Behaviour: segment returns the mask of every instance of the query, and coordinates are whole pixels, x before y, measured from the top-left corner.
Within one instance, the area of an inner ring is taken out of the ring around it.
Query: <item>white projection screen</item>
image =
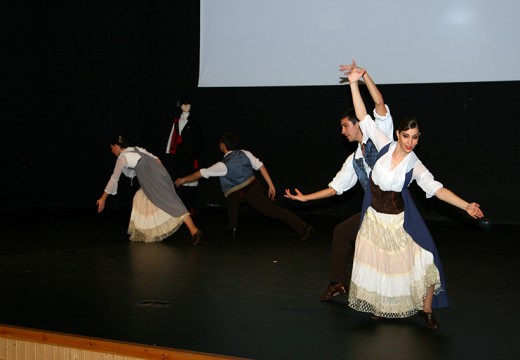
[[[359,65],[368,68],[378,84],[470,82],[505,81],[520,80],[520,0],[514,0],[312,0],[200,0],[200,54],[199,87],[307,86],[340,84],[342,74],[338,70],[340,65],[356,60]]]

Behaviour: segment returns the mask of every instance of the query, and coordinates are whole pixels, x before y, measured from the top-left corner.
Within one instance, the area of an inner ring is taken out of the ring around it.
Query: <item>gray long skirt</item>
[[[132,206],[132,212],[128,231],[131,240],[135,241],[152,242],[160,241],[177,231],[189,213],[176,192],[173,182],[167,170],[155,159],[144,154],[134,169],[141,187],[135,194]]]

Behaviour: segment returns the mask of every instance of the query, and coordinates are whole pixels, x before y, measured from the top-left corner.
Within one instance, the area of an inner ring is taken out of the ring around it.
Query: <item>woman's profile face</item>
[[[111,151],[117,158],[120,155],[121,151],[122,151],[120,146],[116,144],[112,145],[111,146]]]
[[[400,147],[404,152],[409,153],[414,150],[418,143],[420,133],[418,128],[412,128],[414,129],[409,129],[401,132],[397,131],[396,132],[398,140],[398,143]]]

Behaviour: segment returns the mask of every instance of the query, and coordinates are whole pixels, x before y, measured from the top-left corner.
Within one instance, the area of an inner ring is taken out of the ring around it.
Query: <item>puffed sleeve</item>
[[[346,160],[341,168],[333,179],[328,185],[328,186],[336,191],[337,195],[340,195],[344,192],[352,188],[356,184],[357,180],[357,175],[355,172],[353,165],[353,160],[354,154],[353,152]]]
[[[227,169],[226,165],[222,162],[217,162],[208,168],[204,168],[200,169],[200,173],[202,177],[206,178],[206,179],[210,177],[216,177],[225,176],[227,173]]]
[[[388,138],[392,140],[394,135],[394,130],[393,119],[390,112],[389,107],[385,104],[386,111],[386,115],[385,116],[379,115],[376,111],[376,109],[374,109],[373,113],[376,125]]]
[[[104,191],[109,194],[114,195],[118,194],[117,193],[118,186],[118,182],[122,172],[125,167],[127,163],[126,157],[122,156],[119,156],[116,162],[113,173]]]
[[[249,151],[245,150],[241,150],[242,152],[246,154],[250,161],[254,170],[259,170],[264,164],[256,157]]]
[[[363,133],[371,139],[378,151],[382,149],[386,145],[392,141],[384,132],[380,130],[373,119],[367,114],[365,118],[360,122],[360,128]]]
[[[423,190],[426,194],[427,199],[433,197],[436,191],[443,187],[442,183],[436,181],[431,173],[422,163],[423,162],[418,161],[414,167],[413,176],[417,183]]]

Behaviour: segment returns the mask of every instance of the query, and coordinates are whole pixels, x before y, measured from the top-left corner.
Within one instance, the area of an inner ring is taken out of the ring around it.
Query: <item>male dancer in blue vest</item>
[[[175,181],[176,187],[202,178],[219,177],[222,190],[227,201],[228,213],[228,229],[232,231],[234,236],[238,222],[238,211],[240,203],[247,203],[256,210],[269,217],[283,221],[299,234],[301,240],[307,239],[314,231],[313,227],[305,222],[290,210],[279,207],[273,203],[276,191],[265,165],[249,151],[237,149],[238,139],[234,134],[226,133],[221,136],[219,144],[220,151],[225,154],[223,159],[210,167],[201,169],[188,176],[182,177]],[[255,170],[260,172],[268,187],[267,195],[261,182],[257,180],[254,174]]]
[[[340,170],[329,184],[327,188],[307,195],[302,194],[299,190],[295,189],[296,194],[292,194],[287,188],[285,197],[302,202],[330,197],[341,194],[350,189],[359,181],[364,191],[367,187],[370,172],[376,160],[378,152],[372,142],[362,132],[359,126],[359,121],[355,114],[354,107],[344,113],[341,119],[341,125],[342,133],[349,141],[358,143],[357,150],[347,158]],[[341,294],[347,294],[352,264],[353,254],[352,247],[355,242],[360,222],[360,213],[356,213],[335,227],[333,232],[332,257],[329,283],[325,292],[318,298],[323,301],[328,301]],[[378,128],[391,139],[393,138],[393,121],[389,109],[385,104],[381,93],[365,69],[359,68],[354,62],[350,65],[341,65],[340,70],[346,74],[350,71],[356,71],[360,72],[375,104],[374,115]]]

